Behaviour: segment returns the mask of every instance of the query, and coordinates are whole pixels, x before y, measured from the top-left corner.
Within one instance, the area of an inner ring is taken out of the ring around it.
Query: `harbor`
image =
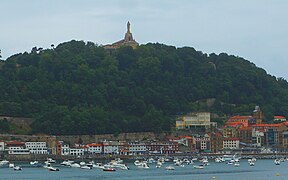
[[[160,167],[158,166],[159,159],[150,158],[145,161],[143,160],[124,160],[117,163],[113,164],[114,160],[106,164],[103,163],[101,167],[95,161],[93,168],[83,168],[88,167],[90,162],[81,160],[69,163],[78,163],[80,167],[64,165],[62,160],[50,164],[54,168],[56,172],[54,172],[47,167],[41,166],[35,166],[27,162],[14,162],[14,164],[22,168],[21,172],[10,167],[9,163],[0,167],[1,178],[6,179],[87,179],[173,179],[171,180],[178,179],[216,179],[227,180],[232,178],[237,180],[244,179],[285,179],[288,175],[286,169],[288,162],[284,158],[279,165],[276,165],[273,159],[257,159],[255,158],[253,166],[249,164],[249,160],[241,158],[238,165],[227,163],[231,161],[217,162],[213,159],[208,159],[207,163],[204,159],[181,159],[176,157],[173,159],[168,159],[162,158],[163,161]],[[124,164],[130,169],[122,169],[116,164]],[[103,170],[105,165],[110,164],[109,168],[116,169],[114,170]],[[44,162],[38,162],[44,165]],[[84,166],[83,162],[87,163]],[[147,166],[143,165],[144,162]]]

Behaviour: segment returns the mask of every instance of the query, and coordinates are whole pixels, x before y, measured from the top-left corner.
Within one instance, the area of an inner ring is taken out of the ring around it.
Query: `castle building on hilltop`
[[[104,48],[110,50],[116,49],[122,46],[131,46],[133,49],[137,47],[138,45],[139,47],[139,43],[135,41],[135,38],[134,40],[130,29],[130,23],[128,20],[127,27],[127,33],[126,31],[124,39],[121,40],[112,44],[106,45],[105,44]]]

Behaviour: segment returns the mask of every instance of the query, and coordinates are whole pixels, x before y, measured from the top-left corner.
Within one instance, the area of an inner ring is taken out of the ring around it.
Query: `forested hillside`
[[[255,105],[259,105],[264,113],[267,122],[271,120],[273,115],[283,115],[288,116],[288,83],[282,78],[277,79],[243,58],[237,57],[223,53],[218,55],[214,54],[208,55],[189,47],[177,48],[160,44],[150,44],[142,45],[134,50],[130,47],[124,47],[112,52],[108,52],[91,42],[71,41],[50,49],[33,48],[31,52],[20,53],[12,56],[0,64],[0,114],[3,115],[35,118],[33,125],[33,133],[64,134],[91,134],[152,131],[169,131],[174,124],[176,115],[182,114],[193,111],[210,111],[220,115],[245,114],[249,113],[253,110]],[[208,105],[199,102],[212,98],[213,102]]]

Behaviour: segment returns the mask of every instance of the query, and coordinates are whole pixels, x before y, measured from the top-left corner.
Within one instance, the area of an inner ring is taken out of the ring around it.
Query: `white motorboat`
[[[239,167],[240,165],[240,163],[239,162],[235,162],[234,165],[235,167]]]
[[[75,161],[65,160],[61,163],[61,165],[66,166],[71,166],[71,164]]]
[[[83,161],[82,160],[79,164],[82,166],[86,165],[87,164]]]
[[[150,164],[157,162],[152,158],[149,158],[148,161],[149,165]]]
[[[15,166],[12,168],[16,171],[22,171],[22,168],[19,166]]]
[[[80,168],[81,166],[81,165],[77,163],[73,163],[72,165],[71,163],[71,167],[76,168]]]
[[[120,158],[115,158],[114,162],[115,161],[118,163],[123,163],[123,160]]]
[[[15,167],[14,163],[10,163],[9,166],[9,168],[14,168]]]
[[[156,167],[157,168],[161,168],[162,164],[161,162],[157,162]]]
[[[204,166],[202,165],[194,165],[193,168],[198,169],[204,169]]]
[[[255,165],[254,161],[250,161],[249,164],[249,166],[255,166]]]
[[[113,172],[111,171],[116,171],[116,169],[109,167],[105,167],[104,166],[103,171],[108,171]]]
[[[6,160],[2,160],[1,162],[0,160],[0,166],[5,165],[9,163],[10,162]]]
[[[57,168],[52,167],[50,163],[47,163],[47,164],[43,166],[45,168],[49,170],[50,171],[59,171],[59,169]]]
[[[94,164],[93,162],[92,166],[93,164],[93,168],[98,168],[103,169],[104,167],[102,163],[96,163]]]
[[[164,169],[167,170],[174,170],[176,169],[172,166],[168,166]]]
[[[79,167],[82,169],[91,169],[93,168],[86,165]]]
[[[222,162],[220,158],[215,158],[215,162],[217,163],[221,163]]]
[[[47,162],[50,163],[56,163],[56,160],[55,160],[51,158],[47,158]]]
[[[30,165],[37,165],[38,163],[38,161],[32,161],[31,160]]]
[[[136,167],[144,169],[149,169],[149,165],[147,163],[143,162],[141,164]]]
[[[275,159],[274,161],[275,165],[280,165],[281,161],[279,159]]]

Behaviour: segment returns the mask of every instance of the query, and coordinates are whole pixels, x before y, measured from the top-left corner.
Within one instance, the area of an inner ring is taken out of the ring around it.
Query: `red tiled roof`
[[[243,116],[235,115],[237,116],[233,116],[228,119],[247,119],[251,117],[252,116]]]
[[[188,136],[179,136],[179,138],[184,138],[188,139],[192,137]]]
[[[287,119],[283,116],[274,116],[274,119]]]
[[[224,141],[226,140],[227,141],[239,141],[241,139],[237,138],[225,138]]]
[[[238,130],[252,130],[252,128],[250,127],[242,127]]]
[[[102,146],[102,144],[94,143],[90,143],[92,144],[87,144],[87,146],[92,147],[97,147]]]
[[[260,124],[250,125],[253,127],[279,127],[285,125],[281,123],[279,124]]]
[[[14,141],[9,141],[7,142],[6,143],[7,146],[12,145],[21,145],[22,146],[26,144],[24,142]]]

